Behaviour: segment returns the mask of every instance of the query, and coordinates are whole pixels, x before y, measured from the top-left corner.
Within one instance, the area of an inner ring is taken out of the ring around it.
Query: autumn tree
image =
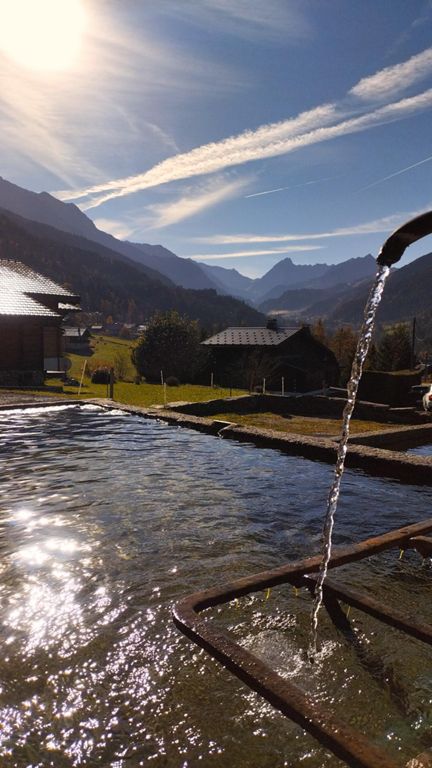
[[[339,365],[340,373],[341,383],[345,384],[348,380],[350,375],[352,364],[357,345],[357,335],[350,326],[344,326],[337,329],[331,337],[328,343],[329,348],[333,351]]]
[[[139,374],[143,376],[149,381],[160,381],[161,370],[166,378],[170,376],[177,377],[180,381],[187,382],[193,380],[195,375],[202,366],[206,357],[206,352],[200,345],[201,338],[199,324],[186,316],[181,316],[175,310],[156,314],[150,321],[144,335],[139,339],[132,353],[132,360]]]
[[[324,325],[323,321],[320,317],[310,328],[311,333],[317,340],[323,344],[328,345],[328,339],[327,332]]]

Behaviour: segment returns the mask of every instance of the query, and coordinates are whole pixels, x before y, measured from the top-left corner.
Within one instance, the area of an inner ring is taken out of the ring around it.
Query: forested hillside
[[[87,311],[101,311],[105,317],[112,316],[113,320],[124,322],[142,322],[155,312],[174,309],[199,321],[203,327],[210,331],[230,325],[261,325],[264,317],[258,312],[241,301],[228,296],[220,296],[213,290],[191,290],[165,284],[153,278],[139,266],[113,252],[89,241],[81,240],[85,247],[79,247],[73,243],[73,236],[62,237],[63,233],[45,226],[43,237],[30,232],[25,219],[19,224],[19,217],[13,217],[2,211],[0,215],[0,258],[19,260],[59,283],[68,287],[81,296],[82,308]]]

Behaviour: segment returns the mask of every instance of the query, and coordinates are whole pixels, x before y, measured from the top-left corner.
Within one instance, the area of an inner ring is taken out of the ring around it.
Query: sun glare
[[[67,69],[74,65],[78,57],[85,24],[85,15],[82,0],[0,0],[0,50],[18,64],[33,70],[49,70],[54,71]]]

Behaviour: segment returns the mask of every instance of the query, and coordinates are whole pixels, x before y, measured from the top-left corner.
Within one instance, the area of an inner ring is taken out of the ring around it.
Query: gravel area
[[[49,397],[49,403],[64,402],[64,398],[57,398],[50,395],[49,396],[42,394],[38,395],[32,394],[27,394],[18,392],[0,391],[0,407],[9,406],[18,406],[22,404],[29,404],[46,403]]]

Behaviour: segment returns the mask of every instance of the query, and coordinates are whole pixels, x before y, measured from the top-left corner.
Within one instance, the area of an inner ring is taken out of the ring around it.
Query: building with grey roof
[[[21,262],[9,260],[0,260],[0,385],[35,385],[43,382],[45,372],[49,370],[62,371],[64,352],[61,322],[66,312],[79,309],[79,297],[48,278],[36,272]]]
[[[338,384],[339,369],[336,359],[332,351],[312,336],[308,327],[286,328],[279,328],[271,321],[267,327],[229,327],[204,341],[202,345],[209,350],[209,362],[207,368],[213,372],[215,382],[225,386],[237,386],[252,389],[266,379],[266,389],[280,391],[283,377],[286,391],[308,391],[321,388],[324,382],[328,385]]]

